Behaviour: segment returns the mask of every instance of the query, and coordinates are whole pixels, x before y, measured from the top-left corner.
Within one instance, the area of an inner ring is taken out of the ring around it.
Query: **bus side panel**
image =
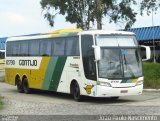
[[[46,71],[48,66],[47,66],[49,62],[50,58],[51,57],[43,57],[40,63],[41,63],[39,68],[37,69],[21,68],[22,67],[14,68],[10,68],[12,67],[8,68],[8,67],[6,68],[5,69],[5,77],[6,83],[13,85],[15,85],[15,79],[16,75],[19,75],[21,80],[22,80],[23,76],[26,76],[28,80],[29,86],[30,88],[39,89],[43,89],[42,87],[44,78],[45,76]],[[39,60],[39,58],[36,59]],[[18,60],[17,61],[18,63]]]
[[[73,80],[77,81],[78,85],[79,83],[80,91],[81,95],[94,96],[96,95],[96,81],[86,79],[85,75],[84,74],[82,63],[80,59],[80,57],[76,56],[78,57],[68,57],[66,61],[66,63],[64,67],[63,71],[57,91],[60,92],[70,93],[70,85]]]
[[[22,80],[23,75],[28,76],[26,77],[31,77],[29,76],[30,72],[30,71],[26,69],[22,69],[12,68],[6,68],[5,71],[5,79],[6,83],[13,85],[15,85],[15,79],[16,75],[19,75],[21,80]]]
[[[61,78],[60,79],[60,83],[59,83],[57,91],[59,92],[70,93],[70,85],[72,80],[76,80],[78,82],[80,80],[79,69],[79,57],[77,56],[68,56],[65,64],[64,67]]]
[[[47,69],[44,77],[44,81],[42,87],[44,90],[57,91],[60,81],[62,74],[64,71],[63,72],[64,66],[66,62],[67,57],[61,56],[63,57],[54,56],[53,58],[52,56],[48,65],[48,68]]]
[[[35,69],[30,70],[30,78],[29,83],[31,88],[39,89],[43,89],[43,85],[45,77],[46,71],[50,61],[50,57],[43,57],[41,62],[40,67],[37,71],[37,69],[33,70]]]

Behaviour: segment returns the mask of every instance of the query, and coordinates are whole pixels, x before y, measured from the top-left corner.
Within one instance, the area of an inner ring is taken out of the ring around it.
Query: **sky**
[[[59,29],[70,28],[76,28],[76,24],[69,24],[71,23],[65,21],[65,17],[61,15],[57,15],[55,19],[55,23],[54,27],[50,27],[46,19],[45,20],[42,13],[42,9],[40,3],[41,0],[0,0],[0,37],[7,37],[14,36],[31,34],[47,32],[52,31]],[[131,27],[135,28],[152,26],[152,16],[147,16],[144,12],[143,16],[138,15],[136,19],[137,19],[136,23]],[[111,23],[113,24],[107,23],[109,22],[105,19],[103,19],[103,29],[112,30],[123,29],[124,27],[123,25],[117,24]],[[154,25],[156,26],[160,26],[160,11],[155,14],[153,14]],[[138,8],[137,11],[138,12],[139,12]]]

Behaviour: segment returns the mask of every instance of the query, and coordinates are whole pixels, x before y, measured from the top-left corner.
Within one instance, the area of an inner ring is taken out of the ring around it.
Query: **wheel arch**
[[[74,84],[75,83],[76,83],[80,86],[77,80],[75,79],[73,79],[70,84],[70,94],[72,94],[72,87]]]
[[[26,78],[28,82],[28,79],[26,75],[23,75],[22,80],[22,84],[25,78]]]
[[[25,75],[24,76],[23,74],[22,81],[26,78],[28,77]]]

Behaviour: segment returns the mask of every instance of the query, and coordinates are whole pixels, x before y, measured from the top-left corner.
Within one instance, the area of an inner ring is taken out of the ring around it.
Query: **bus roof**
[[[72,36],[79,35],[89,35],[87,34],[93,35],[98,34],[113,35],[135,35],[135,34],[131,32],[121,31],[112,31],[100,30],[96,30],[82,31],[82,29],[63,29],[61,30],[51,31],[46,33],[42,33],[39,35],[30,36],[26,36],[12,37],[7,39],[7,41],[11,41],[26,40],[41,39],[45,38],[60,37]]]
[[[78,34],[83,35],[91,34],[94,35],[98,34],[111,35],[136,35],[132,32],[120,31],[115,31],[101,30],[92,30],[88,31],[83,31]]]
[[[7,39],[7,41],[11,41],[26,40],[41,39],[45,38],[60,37],[72,36],[79,35],[77,34],[83,30],[81,29],[64,29],[60,30],[52,31],[46,33],[42,33],[39,35],[30,36],[26,36],[12,37]]]

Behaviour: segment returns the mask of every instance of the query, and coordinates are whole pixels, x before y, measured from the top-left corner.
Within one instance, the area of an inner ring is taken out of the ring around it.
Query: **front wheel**
[[[76,81],[72,86],[72,92],[73,98],[77,101],[81,101],[80,89],[78,83]]]

